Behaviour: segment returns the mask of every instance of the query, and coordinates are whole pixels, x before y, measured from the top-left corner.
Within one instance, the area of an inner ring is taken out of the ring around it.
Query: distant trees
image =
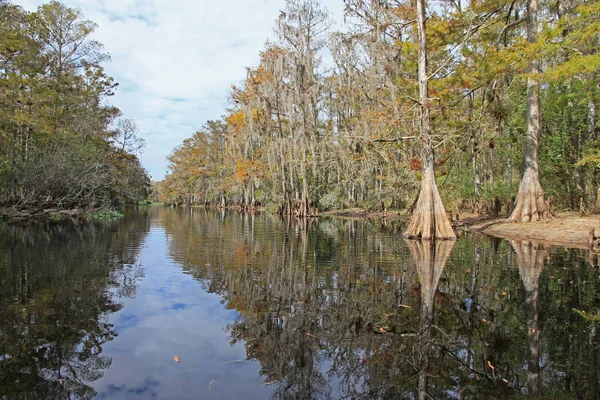
[[[137,129],[131,120],[121,120],[114,130],[115,120],[121,115],[117,108],[106,104],[105,100],[112,95],[118,84],[103,71],[102,63],[110,59],[100,43],[91,39],[96,24],[85,19],[79,10],[69,8],[55,1],[40,6],[36,12],[29,13],[4,0],[0,0],[0,203],[36,207],[93,207],[113,205],[123,201],[137,201],[145,196],[149,180],[135,153],[143,143],[136,136]]]
[[[277,41],[267,44],[257,67],[249,68],[243,86],[231,88],[231,104],[222,120],[218,146],[209,133],[202,151],[219,160],[211,174],[180,167],[189,161],[170,158],[170,173],[163,183],[170,202],[182,203],[194,193],[194,203],[251,206],[260,203],[279,210],[280,214],[301,217],[322,209],[358,206],[373,210],[383,202],[387,207],[412,210],[414,218],[408,236],[424,237],[451,237],[445,209],[508,215],[522,221],[543,217],[550,196],[554,207],[594,209],[597,201],[599,148],[596,143],[598,127],[598,57],[599,31],[593,17],[599,10],[598,1],[565,3],[555,7],[542,3],[536,5],[526,1],[452,2],[433,7],[402,1],[346,1],[346,26],[342,32],[330,32],[328,18],[315,1],[290,0],[276,22]],[[523,158],[523,183],[520,190],[517,178]]]

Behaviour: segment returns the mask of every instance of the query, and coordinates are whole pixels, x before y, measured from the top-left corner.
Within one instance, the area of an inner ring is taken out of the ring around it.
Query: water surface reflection
[[[414,242],[401,239],[402,226],[397,222],[321,220],[303,224],[286,223],[270,216],[150,207],[129,211],[125,220],[106,225],[19,228],[0,226],[0,269],[2,273],[0,328],[0,395],[10,398],[60,397],[137,398],[382,398],[473,398],[534,396],[598,398],[599,388],[597,338],[598,274],[582,251],[543,247],[534,243],[501,241],[483,237],[466,237],[456,242]]]

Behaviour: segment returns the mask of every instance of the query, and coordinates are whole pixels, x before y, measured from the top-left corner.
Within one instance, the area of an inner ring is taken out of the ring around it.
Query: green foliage
[[[117,86],[113,79],[104,72],[103,63],[109,59],[102,44],[92,39],[96,24],[84,18],[79,10],[70,8],[56,1],[40,6],[36,12],[30,13],[5,1],[0,1],[0,204],[18,204],[34,207],[66,207],[81,208],[116,205],[122,202],[136,202],[146,197],[150,180],[134,153],[142,143],[135,135],[135,129],[121,130],[113,128],[115,119],[121,115],[118,109],[107,104],[107,98],[113,94]],[[118,134],[125,137],[120,142],[114,136]],[[135,126],[131,122],[117,126]]]
[[[49,219],[54,222],[59,222],[66,219],[66,216],[60,213],[52,213],[49,215]]]
[[[102,210],[95,213],[90,214],[89,217],[95,220],[110,220],[120,218],[122,218],[124,215],[118,211],[114,210]]]
[[[335,210],[342,208],[343,202],[341,199],[341,195],[339,191],[335,190],[327,193],[320,198],[318,202],[319,208],[324,211]]]
[[[585,321],[592,322],[600,322],[600,310],[598,310],[594,313],[586,313],[585,311],[574,309],[575,312],[582,317]]]

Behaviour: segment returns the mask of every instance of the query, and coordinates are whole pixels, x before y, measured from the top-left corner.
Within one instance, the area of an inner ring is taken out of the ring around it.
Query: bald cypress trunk
[[[425,0],[416,0],[416,7],[418,34],[418,69],[419,89],[421,108],[421,119],[420,130],[422,171],[421,190],[407,229],[404,236],[411,238],[432,239],[436,238],[443,239],[457,239],[446,213],[435,180],[435,158],[432,138],[431,134],[430,107],[428,88],[427,63],[427,45],[425,11]]]
[[[546,206],[543,189],[540,182],[539,173],[539,138],[541,130],[541,116],[539,98],[539,86],[538,77],[541,71],[540,61],[536,59],[531,63],[530,74],[527,83],[527,128],[524,146],[523,172],[515,205],[509,217],[513,221],[529,222],[539,220],[546,215]],[[529,43],[535,43],[537,38],[538,22],[538,0],[528,0],[527,37]]]

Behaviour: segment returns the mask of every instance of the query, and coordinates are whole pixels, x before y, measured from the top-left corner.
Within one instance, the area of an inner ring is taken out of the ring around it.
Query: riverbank
[[[331,217],[346,218],[371,219],[382,218],[382,213],[378,211],[369,211],[359,208],[351,208],[349,209],[335,210],[323,212],[318,215],[320,216]],[[386,219],[406,219],[405,213],[399,213],[394,211],[386,210]]]
[[[506,222],[505,218],[489,219],[473,217],[464,219],[465,226],[465,230],[472,232],[480,232],[492,236],[512,240],[528,240],[549,245],[557,245],[566,247],[588,249],[589,232],[592,228],[596,229],[596,235],[600,234],[600,216],[596,215],[584,216],[580,216],[579,213],[569,212],[563,213],[557,213],[556,217],[548,222],[540,221],[528,223],[520,223]]]
[[[581,216],[574,212],[557,213],[555,218],[548,222],[541,221],[529,223],[519,223],[507,222],[505,218],[496,218],[482,217],[475,215],[461,214],[457,228],[458,232],[477,232],[496,237],[511,240],[529,240],[543,244],[586,249],[588,248],[589,232],[592,228],[596,228],[596,235],[600,236],[600,215]],[[323,212],[322,216],[346,218],[371,219],[381,218],[381,212],[369,212],[359,208]],[[386,219],[408,219],[404,213],[388,211]]]
[[[64,220],[80,220],[95,219],[102,220],[116,218],[124,216],[120,212],[113,210],[99,208],[81,209],[44,208],[40,209],[39,208],[17,207],[0,207],[0,221],[18,222],[51,221],[57,222]]]

